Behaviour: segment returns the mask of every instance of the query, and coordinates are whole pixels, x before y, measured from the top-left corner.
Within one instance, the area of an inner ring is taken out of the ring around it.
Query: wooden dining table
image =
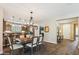
[[[25,51],[26,47],[26,44],[31,43],[32,43],[32,37],[23,37],[21,34],[20,39],[21,43],[23,46]]]
[[[21,40],[21,44],[26,45],[24,44],[31,43],[32,42],[32,38],[29,39],[25,38],[21,38],[23,39],[19,39]]]

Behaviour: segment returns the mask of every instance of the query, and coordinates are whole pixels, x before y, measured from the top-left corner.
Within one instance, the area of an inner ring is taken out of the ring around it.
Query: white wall
[[[56,25],[57,27],[56,22],[56,20],[51,19],[49,20],[44,20],[39,23],[39,24],[43,26],[48,25],[49,27],[49,32],[44,34],[46,35],[45,36],[44,41],[52,43],[57,44],[57,30]]]
[[[0,9],[0,54],[4,53],[3,52],[3,11],[1,7]]]

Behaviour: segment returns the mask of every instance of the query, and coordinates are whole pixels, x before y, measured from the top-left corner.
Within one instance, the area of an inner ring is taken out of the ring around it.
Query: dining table
[[[20,41],[21,39],[21,43],[24,47],[25,49],[26,44],[31,43],[32,42],[32,38],[26,39],[28,38],[21,38]]]
[[[23,46],[24,54],[26,51],[26,44],[31,43],[32,43],[32,37],[23,37],[23,35],[21,35],[20,38],[21,43]]]

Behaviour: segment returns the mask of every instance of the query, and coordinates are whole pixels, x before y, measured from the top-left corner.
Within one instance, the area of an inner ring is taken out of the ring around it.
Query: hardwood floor
[[[60,43],[56,44],[45,42],[44,42],[43,46],[41,46],[39,51],[37,52],[38,51],[34,51],[34,55],[79,55],[79,49],[77,47],[78,43],[78,39],[74,40],[76,41],[72,41],[65,39]],[[28,48],[25,53],[21,54],[21,52],[23,52],[21,48],[19,51],[17,49],[14,53],[14,55],[30,55],[29,52],[30,54],[30,50]],[[6,55],[10,54],[10,49],[8,48],[4,48],[4,55]]]

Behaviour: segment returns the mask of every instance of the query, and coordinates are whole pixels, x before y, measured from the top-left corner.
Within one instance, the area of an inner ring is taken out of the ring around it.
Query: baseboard
[[[56,42],[44,41],[45,42],[54,43],[52,44],[57,44],[57,42]]]

